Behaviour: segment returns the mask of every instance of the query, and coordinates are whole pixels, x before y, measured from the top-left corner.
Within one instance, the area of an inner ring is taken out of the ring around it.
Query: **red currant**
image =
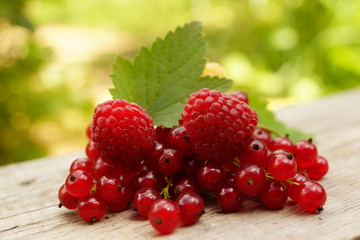
[[[132,202],[137,211],[139,215],[145,218],[148,218],[148,213],[149,215],[150,208],[155,201],[162,198],[160,192],[156,189],[150,187],[146,187],[141,189],[137,191],[133,197],[133,198]]]
[[[264,142],[258,139],[254,138],[253,138],[250,144],[245,150],[238,158],[240,162],[240,164],[244,165],[247,164],[255,164],[262,167],[266,167],[267,163],[267,159],[268,151],[267,147]]]
[[[66,189],[65,184],[61,186],[58,192],[58,198],[60,202],[59,207],[63,206],[68,209],[76,209],[78,204],[79,198],[77,197],[75,197],[69,194]]]
[[[181,154],[182,155],[189,155],[193,153],[194,152],[194,148],[192,144],[184,126],[177,126],[172,129],[167,136],[167,145],[169,148],[173,148],[178,150]]]
[[[224,186],[218,190],[216,195],[217,203],[221,210],[225,212],[234,212],[238,210],[239,210],[242,205],[243,201],[243,197],[239,190],[237,190],[237,188],[230,186]]]
[[[268,180],[264,188],[259,194],[260,199],[265,206],[270,209],[282,209],[287,201],[288,197],[288,194],[286,189],[280,182],[276,181],[272,181]]]
[[[157,126],[156,129],[155,128],[157,142],[164,144],[166,144],[167,136],[171,129],[172,128],[167,128],[163,126]]]
[[[145,160],[144,164],[146,165],[147,169],[153,169],[153,170],[157,168],[158,160],[163,152],[164,148],[164,146],[162,143],[156,142],[155,141],[155,146],[151,151],[146,153]]]
[[[93,174],[92,173],[94,162],[89,160],[88,158],[79,158],[75,160],[74,160],[70,167],[70,173],[76,170],[83,170],[91,174]]]
[[[228,172],[227,171],[226,176],[227,179],[225,184],[228,186],[236,187],[237,188],[235,180],[235,172]]]
[[[182,169],[183,163],[183,159],[182,157],[177,150],[173,149],[165,149],[161,155],[158,161],[157,170],[165,175],[170,175],[174,174],[178,172]]]
[[[178,196],[176,200],[176,204],[178,205],[180,212],[180,218],[183,224],[185,225],[189,225],[193,224],[198,221],[201,216],[205,213],[204,206],[205,206],[203,200],[198,194],[190,192],[185,192]]]
[[[310,165],[306,167],[306,171],[310,179],[315,180],[319,180],[323,178],[326,174],[328,171],[329,167],[328,162],[324,157],[320,156],[318,156],[316,160]]]
[[[102,177],[103,176],[110,176],[113,174],[114,170],[114,166],[110,163],[102,158],[98,158],[94,163],[93,168],[93,175],[95,179],[98,179]]]
[[[317,150],[316,146],[312,143],[312,138],[307,141],[303,140],[299,141],[294,145],[293,152],[295,155],[296,160],[299,167],[300,168],[305,168],[315,162],[317,158]]]
[[[120,197],[110,200],[106,200],[106,204],[109,209],[114,212],[120,212],[126,209],[134,193],[132,187],[129,185],[123,185],[120,191]]]
[[[101,220],[101,218],[105,215],[106,209],[106,204],[104,200],[102,198],[95,194],[89,194],[79,199],[78,208],[78,213],[81,218],[88,222],[93,223]]]
[[[297,190],[295,199],[297,203],[300,207],[306,211],[311,212],[320,212],[323,210],[323,206],[326,202],[327,196],[325,189],[319,183],[311,181],[307,181],[305,182],[304,182],[299,186]]]
[[[296,173],[294,177],[289,180],[291,181],[284,181],[282,182],[286,187],[288,194],[288,195],[291,199],[295,200],[295,195],[298,190],[299,185],[304,182],[309,180],[308,179],[305,175],[304,175],[300,173]]]
[[[152,226],[159,232],[163,234],[168,234],[174,231],[178,226],[180,222],[180,211],[178,205],[173,201],[169,199],[157,199],[152,205],[149,214],[149,220]]]
[[[271,150],[273,151],[281,149],[288,150],[286,151],[292,152],[293,150],[293,144],[291,140],[286,136],[287,137],[278,137],[272,140],[271,145]]]
[[[226,181],[226,176],[225,172],[222,168],[215,164],[205,164],[199,169],[198,174],[198,178],[197,176],[200,185],[205,189],[209,191],[214,191],[218,189],[223,186]]]
[[[89,160],[94,161],[101,157],[101,152],[100,152],[95,148],[95,144],[94,142],[90,140],[86,147],[86,154],[89,159]]]
[[[146,170],[148,171],[141,172],[135,177],[134,182],[134,186],[135,190],[139,190],[146,187],[151,187],[156,189],[160,191],[167,185],[167,183],[163,175],[161,174],[157,171],[151,170]]]
[[[88,195],[94,184],[92,176],[87,172],[82,170],[77,170],[69,174],[68,176],[65,183],[68,193],[75,197],[82,197],[86,195]]]
[[[235,174],[235,182],[238,189],[243,193],[249,195],[254,195],[259,193],[264,188],[266,181],[265,171],[258,166],[253,164],[250,165],[246,165],[242,167],[239,168]]]
[[[270,148],[271,144],[271,132],[267,130],[259,128],[255,128],[254,132],[253,133],[253,137],[258,139],[264,142],[267,147]]]
[[[176,199],[180,194],[184,193],[191,192],[195,193],[200,194],[200,188],[198,184],[194,179],[190,178],[181,178],[174,184],[173,189],[173,197]]]
[[[86,130],[86,135],[89,140],[91,140],[92,130],[92,126],[90,123]]]
[[[238,166],[233,163],[235,162],[229,161],[225,161],[220,164],[220,165],[224,171],[228,173],[229,172],[235,172],[238,168]],[[239,157],[238,158],[239,160]]]
[[[100,197],[101,197],[105,200],[110,200],[121,197],[121,193],[122,187],[120,180],[115,178],[111,178],[107,176],[104,176],[99,179],[98,180],[96,184],[96,191]]]
[[[297,164],[293,155],[289,152],[278,152],[276,151],[269,155],[268,159],[268,163],[267,167],[269,172],[275,179],[280,180],[286,180],[293,177],[296,173],[297,169]]]
[[[184,163],[183,168],[182,170],[185,175],[192,177],[196,177],[198,172],[198,171],[203,164],[203,161],[196,155],[191,155],[189,156],[184,156]]]

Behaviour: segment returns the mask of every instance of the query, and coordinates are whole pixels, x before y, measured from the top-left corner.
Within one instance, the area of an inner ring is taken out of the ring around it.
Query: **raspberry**
[[[96,149],[103,154],[101,155],[121,161],[125,161],[140,155],[142,152],[150,150],[154,146],[155,136],[155,131],[152,119],[145,110],[136,104],[119,99],[107,101],[97,106],[94,111],[92,127],[92,140],[94,141]]]
[[[239,154],[248,145],[254,129],[258,122],[258,117],[256,112],[245,103],[231,96],[229,96],[218,91],[205,88],[190,95],[190,96],[182,114],[183,124],[186,129],[191,141],[194,145],[196,153],[204,160],[208,160],[216,162],[221,162],[227,160],[231,160]]]

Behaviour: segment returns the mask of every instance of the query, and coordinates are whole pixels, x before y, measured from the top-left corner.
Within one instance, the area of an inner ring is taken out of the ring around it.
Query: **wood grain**
[[[276,113],[278,117],[292,126],[314,133],[320,154],[328,158],[330,165],[330,172],[320,183],[326,188],[328,195],[328,200],[324,211],[320,214],[309,214],[304,212],[297,206],[290,201],[284,209],[279,211],[270,211],[253,202],[246,202],[241,211],[231,214],[219,213],[217,209],[213,206],[208,207],[206,213],[195,226],[178,228],[173,234],[167,236],[160,236],[152,228],[147,221],[139,220],[131,209],[117,214],[107,213],[106,218],[96,224],[90,225],[79,219],[75,211],[58,208],[57,191],[65,179],[71,162],[75,158],[85,155],[81,152],[62,156],[45,158],[18,164],[7,165],[0,168],[0,239],[59,239],[63,240],[68,239],[150,239],[154,238],[179,239],[299,239],[360,239],[360,159],[359,155],[360,145],[360,88],[322,99],[312,103],[285,109]]]

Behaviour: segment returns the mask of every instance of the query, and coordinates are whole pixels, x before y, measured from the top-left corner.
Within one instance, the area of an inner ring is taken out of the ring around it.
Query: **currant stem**
[[[271,179],[276,180],[270,173],[265,171],[265,177]]]
[[[96,184],[94,184],[90,191],[90,193],[95,193],[96,191]]]
[[[166,183],[167,181],[167,186],[162,190],[160,194],[165,198],[163,199],[167,199],[171,198],[171,196],[169,192],[171,186],[173,186],[172,181],[173,179],[172,178],[168,179],[168,177],[165,177]]]
[[[288,179],[285,181],[291,185],[295,185],[299,186],[300,184],[300,183],[292,181],[293,178],[289,178],[291,179]]]
[[[232,162],[232,163],[238,167],[241,167],[240,163],[237,157],[236,156]]]

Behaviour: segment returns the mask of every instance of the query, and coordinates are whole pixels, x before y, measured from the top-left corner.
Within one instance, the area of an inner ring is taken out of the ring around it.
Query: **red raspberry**
[[[221,162],[227,160],[231,160],[242,152],[245,147],[250,143],[250,138],[258,121],[257,113],[244,102],[215,90],[203,89],[190,95],[190,96],[182,114],[183,124],[186,129],[192,143],[194,144],[196,153],[204,160],[208,160],[216,162]]]
[[[143,151],[147,151],[154,147],[154,142],[156,137],[152,119],[145,110],[136,104],[119,99],[107,101],[97,106],[94,111],[92,126],[92,140],[94,141],[96,149],[103,154],[101,155],[121,161],[128,160],[140,155]]]

